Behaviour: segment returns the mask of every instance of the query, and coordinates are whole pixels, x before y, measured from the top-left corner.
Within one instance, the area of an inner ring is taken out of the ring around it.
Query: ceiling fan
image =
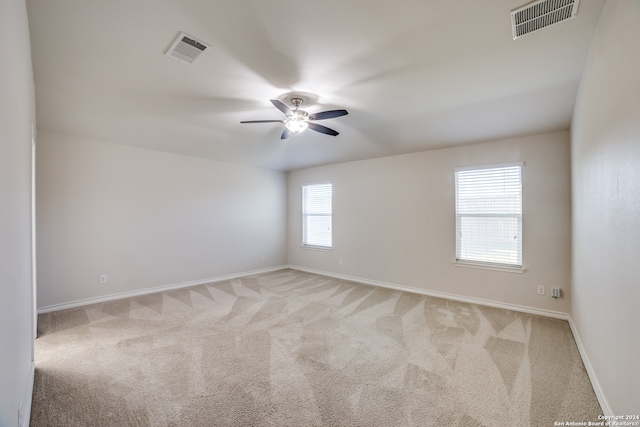
[[[282,102],[274,99],[270,100],[273,105],[286,115],[286,119],[282,120],[265,120],[241,121],[241,123],[270,123],[275,122],[284,123],[286,127],[281,135],[281,139],[286,139],[294,133],[299,133],[308,128],[318,132],[333,136],[337,136],[339,132],[322,125],[310,121],[329,119],[349,114],[346,110],[333,110],[310,114],[303,110],[299,109],[303,102],[302,98],[295,97],[290,100],[295,109],[292,110]]]

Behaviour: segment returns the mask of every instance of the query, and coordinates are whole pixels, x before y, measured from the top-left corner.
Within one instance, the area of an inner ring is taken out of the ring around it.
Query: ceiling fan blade
[[[316,113],[309,116],[309,120],[321,120],[333,118],[343,116],[348,114],[347,110],[341,109],[343,110],[333,110]]]
[[[339,132],[336,131],[327,127],[314,123],[308,123],[308,128],[324,134],[335,136],[339,135]]]
[[[294,133],[287,128],[285,128],[281,136],[281,139],[286,139]]]
[[[281,101],[272,99],[271,101],[273,105],[286,115],[288,116],[288,115],[292,114],[292,112],[288,106],[287,106],[283,103]]]
[[[280,123],[284,123],[284,121],[282,120],[253,120],[251,121],[242,121],[239,123],[276,123],[274,122]]]

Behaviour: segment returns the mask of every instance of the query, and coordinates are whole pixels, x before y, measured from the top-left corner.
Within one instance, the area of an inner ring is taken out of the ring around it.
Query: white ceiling
[[[509,12],[528,0],[269,0],[27,0],[36,88],[37,124],[38,130],[67,134],[285,171],[317,165],[398,154],[569,128],[577,87],[603,0],[582,0],[577,17],[513,41]],[[240,124],[242,120],[281,119],[285,117],[268,100],[275,98],[285,100],[290,93],[301,94],[315,102],[303,109],[310,112],[347,108],[349,115],[319,122],[340,132],[337,138],[309,131],[281,141],[282,123]],[[187,65],[164,54],[181,30],[213,46],[197,64]]]

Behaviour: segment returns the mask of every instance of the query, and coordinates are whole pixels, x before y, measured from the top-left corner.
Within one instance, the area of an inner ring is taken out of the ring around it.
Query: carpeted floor
[[[291,270],[283,270],[267,274],[126,299],[40,315],[31,426],[409,426],[553,426],[555,421],[597,421],[600,409],[566,321],[384,289]]]

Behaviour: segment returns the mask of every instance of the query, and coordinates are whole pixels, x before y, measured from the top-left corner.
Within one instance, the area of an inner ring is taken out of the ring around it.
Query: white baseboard
[[[407,286],[350,276],[312,269],[293,265],[289,265],[288,267],[295,270],[317,274],[360,283],[413,293],[442,298],[469,303],[516,311],[520,312],[565,320],[569,320],[569,313],[534,308],[482,299],[435,291],[431,291]]]
[[[38,308],[38,313],[44,313],[79,307],[91,304],[107,302],[120,299],[167,291],[209,283],[229,280],[259,274],[263,274],[288,268],[287,264],[279,266],[256,270],[249,271],[199,280],[161,286],[139,290],[120,293],[74,301],[66,303],[52,305]]]
[[[586,350],[583,344],[576,326],[572,318],[570,316],[569,322],[577,347],[590,380],[598,401],[605,416],[610,416],[614,415],[610,405],[604,394],[587,354]]]

